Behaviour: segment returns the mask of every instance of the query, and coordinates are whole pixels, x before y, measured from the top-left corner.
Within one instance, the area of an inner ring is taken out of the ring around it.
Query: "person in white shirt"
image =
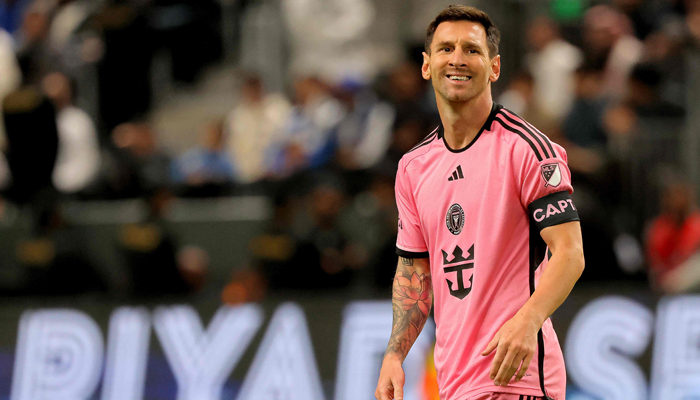
[[[73,104],[74,92],[74,87],[69,77],[59,72],[54,72],[47,75],[43,80],[42,85],[45,92],[55,105],[59,140],[58,153],[52,179],[54,186],[62,193],[76,193],[86,188],[96,178],[100,165],[100,148],[94,123],[88,114]]]

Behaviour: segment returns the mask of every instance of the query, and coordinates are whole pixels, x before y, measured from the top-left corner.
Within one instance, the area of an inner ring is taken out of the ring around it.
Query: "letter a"
[[[325,400],[303,310],[298,306],[290,302],[279,306],[272,319],[239,394],[236,400],[267,400],[274,399],[297,400]]]

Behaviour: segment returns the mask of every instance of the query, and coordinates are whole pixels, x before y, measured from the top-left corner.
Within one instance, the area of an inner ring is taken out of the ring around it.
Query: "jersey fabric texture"
[[[450,149],[439,126],[399,161],[395,188],[399,219],[397,254],[410,258],[429,258],[433,285],[436,333],[435,362],[441,400],[464,400],[490,392],[509,393],[563,400],[565,395],[566,375],[562,352],[550,320],[545,322],[538,336],[538,350],[521,382],[512,381],[505,387],[493,385],[489,375],[495,352],[485,358],[480,354],[504,323],[514,316],[534,292],[549,255],[539,230],[554,225],[579,219],[570,195],[573,191],[565,150],[513,113],[494,103],[490,117],[470,144],[459,150]]]

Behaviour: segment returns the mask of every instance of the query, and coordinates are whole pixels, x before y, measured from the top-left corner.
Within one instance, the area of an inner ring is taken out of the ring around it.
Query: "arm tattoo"
[[[431,275],[417,273],[414,268],[406,268],[413,265],[413,259],[402,258],[402,264],[398,267],[393,286],[392,304],[393,308],[393,324],[391,337],[386,353],[395,353],[403,360],[420,333],[429,315],[433,298]]]

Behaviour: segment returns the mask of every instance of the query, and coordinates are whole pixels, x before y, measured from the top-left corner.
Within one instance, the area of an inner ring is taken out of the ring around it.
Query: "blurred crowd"
[[[172,78],[185,86],[197,80],[202,69],[222,59],[220,3],[210,0],[89,1],[85,0],[0,0],[0,95],[3,117],[0,121],[0,184],[4,200],[32,210],[34,238],[19,244],[18,261],[35,267],[22,292],[47,293],[66,272],[84,277],[82,285],[66,283],[70,291],[103,290],[109,286],[86,261],[77,262],[78,240],[67,240],[70,223],[61,217],[60,201],[143,198],[150,210],[141,223],[124,226],[116,242],[130,271],[132,291],[137,294],[186,293],[201,289],[207,273],[207,252],[178,243],[164,222],[170,199],[260,194],[273,198],[274,210],[264,233],[251,241],[246,265],[236,269],[222,296],[229,303],[259,299],[267,288],[343,288],[359,283],[389,288],[394,273],[396,220],[393,186],[398,160],[440,122],[431,85],[419,75],[420,43],[406,43],[406,59],[369,80],[353,78],[330,80],[311,75],[291,76],[288,91],[272,91],[256,70],[238,71],[239,99],[227,114],[206,123],[197,133],[200,144],[178,155],[165,149],[148,118],[152,100],[151,67],[154,52],[169,53]],[[648,279],[660,292],[694,291],[693,271],[699,271],[700,225],[695,196],[697,189],[686,179],[680,153],[688,111],[686,53],[700,49],[700,0],[614,0],[594,3],[579,19],[561,21],[544,14],[527,22],[523,38],[526,54],[518,63],[520,70],[494,85],[495,100],[523,117],[566,148],[583,228],[587,265],[583,280]]]

